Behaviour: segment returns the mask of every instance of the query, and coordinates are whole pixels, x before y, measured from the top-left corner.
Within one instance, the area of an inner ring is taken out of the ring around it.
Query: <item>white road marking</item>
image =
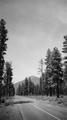
[[[30,105],[32,105],[36,108],[40,110],[45,113],[46,113],[51,116],[57,120],[62,120],[57,117],[48,112],[41,108],[36,105],[32,104]]]

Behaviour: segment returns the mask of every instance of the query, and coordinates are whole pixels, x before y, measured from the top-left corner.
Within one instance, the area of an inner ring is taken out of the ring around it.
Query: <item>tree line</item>
[[[33,83],[30,77],[28,78],[26,77],[23,83],[22,81],[22,84],[19,84],[17,89],[16,92],[17,95],[35,95],[33,94],[38,95],[40,93],[39,89],[40,91],[38,83],[37,85]]]
[[[6,42],[8,41],[7,34],[8,32],[6,28],[6,23],[4,19],[1,19],[0,22],[0,103],[1,101],[2,96],[9,96],[14,95],[15,92],[13,83],[12,82],[13,73],[11,63],[10,62],[6,62],[5,59],[5,57],[7,49],[7,43]]]
[[[22,85],[19,85],[17,89],[17,94],[20,95],[31,95],[29,94],[36,95],[48,95],[46,96],[50,95],[51,96],[56,95],[58,97],[61,95],[66,94],[67,96],[67,36],[64,36],[64,39],[62,51],[63,52],[65,56],[63,58],[62,55],[58,48],[56,47],[54,47],[52,51],[48,48],[46,56],[46,58],[40,60],[40,65],[39,70],[41,74],[40,79],[40,83],[39,85],[35,85],[30,79],[31,78],[27,79],[29,78],[25,78],[25,82],[23,83],[22,81]],[[45,68],[43,67],[46,66]]]

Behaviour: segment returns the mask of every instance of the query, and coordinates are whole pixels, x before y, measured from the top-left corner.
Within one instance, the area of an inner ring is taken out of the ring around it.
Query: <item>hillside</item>
[[[35,85],[39,84],[40,80],[38,77],[34,76],[30,76],[31,80]],[[18,87],[19,83],[21,86],[22,82],[26,81],[24,80],[20,80],[22,81],[19,81],[14,84],[15,90],[16,91]]]
[[[40,83],[40,79],[38,77],[34,76],[30,76],[32,82],[36,85]]]

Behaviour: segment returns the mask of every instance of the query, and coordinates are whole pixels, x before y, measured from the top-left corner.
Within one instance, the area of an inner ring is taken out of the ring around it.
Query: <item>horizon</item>
[[[64,39],[64,36],[67,35],[67,0],[18,0],[0,0],[0,19],[3,18],[6,22],[6,27],[8,31],[7,38],[8,36],[7,47],[6,55],[5,57],[6,61],[10,61],[12,62],[13,72],[13,83],[17,81],[20,81],[25,79],[25,77],[34,76],[39,76],[38,73],[39,62],[41,58],[45,59],[47,50],[49,47],[51,50],[55,47],[57,47],[60,51],[61,53]]]

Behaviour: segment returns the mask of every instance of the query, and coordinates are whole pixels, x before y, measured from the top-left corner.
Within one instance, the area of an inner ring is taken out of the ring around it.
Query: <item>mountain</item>
[[[38,77],[34,76],[30,76],[31,81],[36,85],[40,83],[40,79]]]
[[[40,79],[37,77],[35,76],[31,76],[29,77],[32,82],[36,85],[40,83]],[[14,82],[15,92],[17,90],[19,83],[21,86],[23,81],[24,84],[25,80],[21,80],[21,81],[19,81],[15,83]],[[29,79],[28,78],[28,80],[29,80]]]

